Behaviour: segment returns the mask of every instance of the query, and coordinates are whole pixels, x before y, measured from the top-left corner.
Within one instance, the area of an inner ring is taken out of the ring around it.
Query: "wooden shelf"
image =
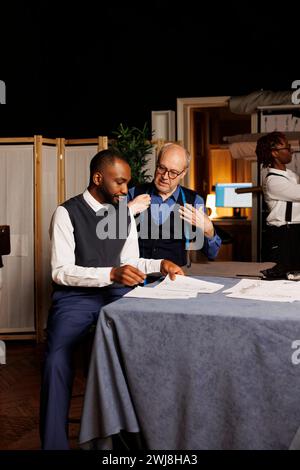
[[[238,261],[251,262],[251,219],[236,218],[230,217],[228,218],[217,218],[212,220],[215,227],[220,229],[228,234],[232,241],[231,243],[227,242],[222,245],[217,259],[224,261]]]

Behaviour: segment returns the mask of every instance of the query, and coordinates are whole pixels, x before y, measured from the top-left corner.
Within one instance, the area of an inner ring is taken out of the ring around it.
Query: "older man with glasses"
[[[171,260],[180,266],[188,265],[187,253],[193,246],[201,250],[210,259],[214,259],[217,255],[222,241],[215,232],[213,225],[205,212],[204,201],[196,192],[179,185],[188,170],[190,159],[190,153],[180,145],[172,143],[167,143],[161,149],[158,156],[156,169],[153,181],[130,189],[128,196],[128,205],[136,216],[140,212],[139,222],[139,244],[141,256],[150,257],[156,259],[167,256]],[[202,241],[195,244],[195,227],[199,228],[202,234]]]

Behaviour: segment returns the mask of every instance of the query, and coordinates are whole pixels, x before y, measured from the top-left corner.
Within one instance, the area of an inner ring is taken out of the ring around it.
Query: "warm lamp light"
[[[215,204],[216,200],[216,198],[215,194],[211,193],[207,195],[206,202],[206,207],[210,209],[211,210],[211,214],[210,212],[209,216],[212,220],[213,219],[218,217]]]

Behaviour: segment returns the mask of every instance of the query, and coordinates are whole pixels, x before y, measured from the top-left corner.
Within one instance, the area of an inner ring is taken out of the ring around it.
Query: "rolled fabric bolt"
[[[5,341],[0,340],[0,364],[6,364],[6,346],[4,342]]]

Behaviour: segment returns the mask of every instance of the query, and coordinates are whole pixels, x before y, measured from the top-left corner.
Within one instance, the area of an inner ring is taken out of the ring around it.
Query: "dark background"
[[[278,91],[291,89],[291,82],[299,78],[299,8],[295,2],[281,2],[280,7],[264,2],[204,2],[187,0],[178,2],[165,0],[109,2],[96,0],[74,3],[49,1],[8,3],[0,7],[1,28],[0,79],[6,82],[7,104],[0,107],[0,136],[29,136],[38,133],[51,137],[94,137],[98,135],[110,135],[120,122],[141,127],[145,121],[151,124],[151,110],[176,109],[176,98],[194,96],[243,95],[259,89]]]

